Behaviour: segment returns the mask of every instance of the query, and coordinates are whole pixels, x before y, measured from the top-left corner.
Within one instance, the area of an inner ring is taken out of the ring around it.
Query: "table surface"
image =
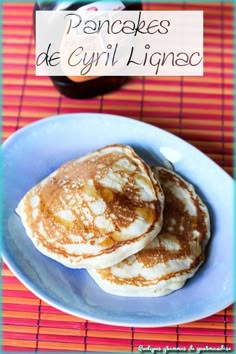
[[[143,9],[164,10],[204,10],[204,77],[134,77],[118,91],[88,100],[73,100],[63,97],[56,91],[48,77],[35,77],[34,56],[34,46],[32,22],[32,3],[3,3],[3,141],[17,130],[31,123],[55,114],[81,112],[108,113],[122,115],[155,125],[179,136],[195,146],[207,155],[230,174],[233,175],[233,4],[220,2],[200,4],[195,3],[189,4],[145,4]],[[82,352],[95,351],[100,353],[111,352],[136,352],[139,345],[164,348],[168,347],[188,348],[191,344],[195,347],[217,347],[224,346],[233,349],[233,310],[232,306],[207,318],[191,323],[159,328],[132,328],[104,325],[72,316],[56,310],[39,299],[23,286],[4,263],[2,274],[3,280],[3,351],[73,351]]]

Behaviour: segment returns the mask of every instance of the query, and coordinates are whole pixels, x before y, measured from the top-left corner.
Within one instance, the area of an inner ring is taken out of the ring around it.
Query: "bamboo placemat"
[[[72,100],[59,95],[48,78],[35,76],[33,31],[32,24],[32,3],[3,3],[3,139],[7,138],[18,129],[30,123],[49,116],[61,113],[86,112],[99,112],[123,115],[150,123],[177,135],[195,146],[205,153],[229,173],[233,174],[233,3],[215,2],[216,3],[146,4],[143,9],[164,10],[204,10],[204,77],[136,77],[116,92],[88,100]],[[25,351],[59,351],[136,352],[139,346],[158,348],[172,347],[186,348],[190,346],[207,348],[224,346],[233,349],[233,311],[232,306],[209,317],[192,323],[160,328],[136,328],[118,327],[96,323],[65,314],[51,307],[36,297],[24,287],[4,264],[3,269],[3,350],[16,352]]]

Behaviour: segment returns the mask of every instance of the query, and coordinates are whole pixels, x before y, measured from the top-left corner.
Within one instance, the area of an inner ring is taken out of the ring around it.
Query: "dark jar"
[[[81,76],[70,78],[66,76],[49,76],[58,91],[62,94],[67,97],[77,99],[84,98],[90,98],[110,92],[114,91],[118,89],[128,80],[128,76],[114,76],[88,77],[90,76],[82,77]],[[47,11],[66,10],[73,11],[78,9],[83,6],[98,4],[98,1],[68,1],[64,1],[60,0],[56,1],[44,0],[37,0],[34,7],[34,12],[41,10]],[[114,5],[116,2],[124,6],[123,10],[142,10],[141,0],[133,1],[119,1],[113,0]],[[104,6],[105,1],[103,0],[99,0]],[[109,0],[105,0],[107,1],[109,4]]]

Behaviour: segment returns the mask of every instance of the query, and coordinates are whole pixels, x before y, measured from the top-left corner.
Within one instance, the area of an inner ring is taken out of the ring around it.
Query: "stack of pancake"
[[[150,167],[128,146],[115,144],[104,147],[63,165],[30,190],[21,200],[16,210],[21,218],[27,234],[41,253],[71,268],[86,268],[91,276],[103,290],[113,294],[127,296],[162,296],[182,287],[188,278],[192,277],[204,261],[206,245],[210,236],[210,227],[208,210],[191,185],[173,171],[160,167]]]

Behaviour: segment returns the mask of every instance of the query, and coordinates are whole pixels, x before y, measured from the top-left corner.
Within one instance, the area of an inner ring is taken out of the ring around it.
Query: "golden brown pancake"
[[[160,185],[153,172],[144,162],[130,147],[121,145],[110,145],[67,163],[63,165],[29,191],[20,202],[16,210],[21,218],[27,234],[40,252],[69,267],[74,268],[92,267],[103,268],[113,265],[130,255],[137,252],[150,242],[160,230],[162,225],[163,195]]]
[[[192,185],[188,183],[178,175],[172,171],[162,168],[155,168],[155,172],[159,179],[165,196],[165,201],[163,217],[163,226],[161,232],[157,235],[155,239],[142,250],[119,263],[109,268],[100,270],[90,269],[89,272],[92,277],[103,290],[116,295],[131,296],[160,296],[168,294],[182,287],[188,278],[192,277],[204,261],[205,255],[205,248],[210,236],[210,228],[208,210],[195,191]]]

